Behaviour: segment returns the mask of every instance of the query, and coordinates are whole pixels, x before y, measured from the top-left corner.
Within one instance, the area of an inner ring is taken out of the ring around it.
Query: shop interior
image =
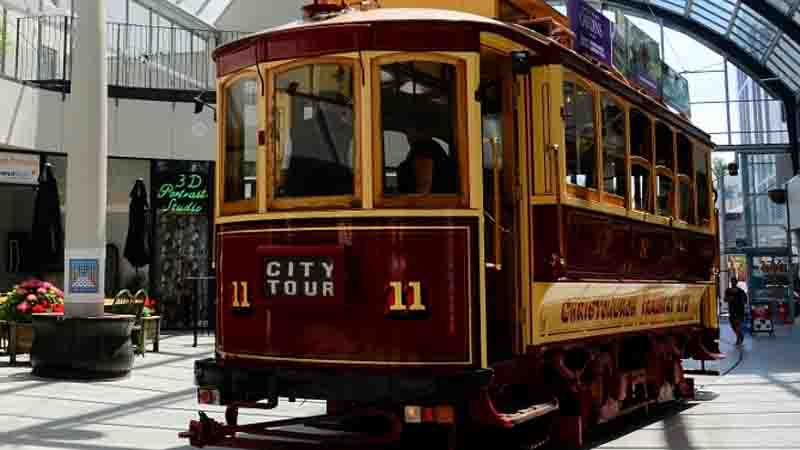
[[[60,244],[55,256],[42,261],[36,257],[33,244],[35,212],[39,185],[35,180],[41,178],[45,164],[49,165],[57,184],[60,209],[57,217],[49,217],[48,221],[60,220],[63,229],[65,209],[66,156],[56,155],[18,153],[14,154],[3,152],[7,157],[5,161],[15,161],[15,166],[5,166],[4,170],[0,170],[0,207],[3,211],[0,217],[0,292],[5,292],[18,283],[32,277],[45,279],[59,286],[63,286],[63,236],[57,240]],[[37,162],[40,168],[33,176],[20,176],[15,170],[20,168],[19,161],[24,160]]]

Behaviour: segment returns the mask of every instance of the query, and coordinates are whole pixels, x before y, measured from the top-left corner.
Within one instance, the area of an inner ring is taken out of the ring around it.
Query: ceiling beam
[[[216,31],[216,28],[198,18],[189,12],[167,0],[132,0],[136,3],[144,7],[149,9],[178,26],[185,29],[194,30]]]

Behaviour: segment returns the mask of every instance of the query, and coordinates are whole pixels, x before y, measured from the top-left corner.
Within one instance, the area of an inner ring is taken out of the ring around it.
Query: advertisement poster
[[[659,44],[643,31],[628,21],[628,28],[627,33],[629,38],[630,52],[630,78],[641,87],[645,89],[650,95],[658,97],[660,92],[659,86],[661,79],[661,62],[659,56]]]
[[[628,42],[627,25],[628,22],[623,13],[617,12],[615,15],[615,23],[613,39],[613,63],[614,67],[627,77],[630,72],[630,59]]]
[[[662,95],[664,100],[668,105],[682,113],[690,116],[689,84],[687,79],[683,77],[665,63],[662,63],[663,76],[662,81]]]
[[[571,27],[576,37],[575,50],[610,66],[613,66],[613,24],[601,12],[594,9],[583,0],[569,0],[567,4]]]

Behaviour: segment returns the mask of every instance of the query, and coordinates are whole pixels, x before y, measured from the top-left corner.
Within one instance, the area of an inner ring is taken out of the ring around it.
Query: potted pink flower
[[[63,313],[64,307],[64,295],[62,291],[48,282],[35,279],[31,279],[15,286],[0,299],[0,320],[7,322],[12,340],[15,344],[15,348],[9,348],[10,354],[28,353],[33,340],[32,314],[41,313]]]

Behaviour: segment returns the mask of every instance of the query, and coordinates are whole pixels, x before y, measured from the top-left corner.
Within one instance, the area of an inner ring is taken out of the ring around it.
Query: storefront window
[[[255,199],[256,191],[257,115],[257,79],[248,77],[235,81],[225,88],[225,126],[224,169],[224,185],[223,189],[225,202],[236,202]]]
[[[415,60],[382,64],[379,69],[380,91],[380,114],[382,130],[383,195],[387,197],[406,195],[451,195],[460,193],[459,158],[458,137],[457,90],[457,70],[456,65],[444,62]]]
[[[353,68],[350,64],[326,63],[305,65],[276,74],[272,96],[272,117],[275,178],[276,182],[274,193],[275,198],[321,196],[353,195],[356,154]]]
[[[596,129],[594,115],[594,94],[576,81],[565,81],[563,86],[565,125],[566,159],[567,163],[567,182],[574,185],[596,189],[598,185],[595,174],[597,165],[597,149],[595,137]]]

